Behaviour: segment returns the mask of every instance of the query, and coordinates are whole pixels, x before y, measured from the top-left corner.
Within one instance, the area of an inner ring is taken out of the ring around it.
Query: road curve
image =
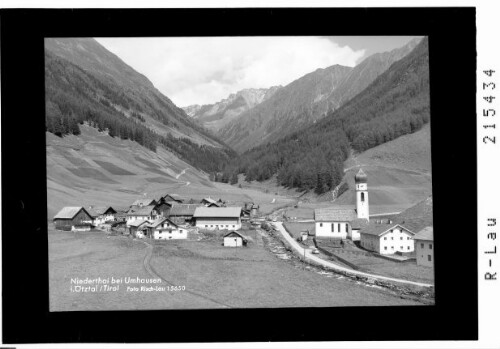
[[[350,269],[322,259],[312,254],[311,250],[302,248],[298,242],[289,235],[283,226],[282,222],[273,222],[274,225],[280,233],[291,246],[295,250],[302,256],[304,256],[308,259],[328,268],[344,272],[348,274],[366,277],[369,278],[386,281],[412,285],[414,286],[427,287],[433,287],[434,285],[430,284],[415,282],[402,279],[393,278],[384,276],[366,273]]]

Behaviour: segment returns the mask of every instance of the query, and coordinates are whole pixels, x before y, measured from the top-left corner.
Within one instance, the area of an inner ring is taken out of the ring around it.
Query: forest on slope
[[[79,125],[86,123],[102,131],[107,131],[111,137],[132,140],[151,150],[155,151],[159,144],[197,168],[206,171],[220,171],[235,154],[232,150],[201,127],[192,122],[182,109],[178,108],[167,98],[159,93],[149,81],[106,50],[92,39],[66,39],[62,42],[46,40],[45,63],[46,107],[46,130],[60,137],[70,134],[80,135]],[[151,120],[164,127],[153,128]],[[74,50],[83,50],[84,54],[80,55]],[[84,61],[80,56],[87,57]]]
[[[294,133],[273,143],[262,145],[244,153],[229,163],[221,175],[217,175],[217,180],[233,182],[238,173],[244,173],[247,181],[256,180],[265,180],[277,174],[278,184],[302,190],[314,190],[319,194],[331,190],[341,183],[343,176],[343,164],[352,149],[356,152],[361,152],[406,134],[415,132],[430,120],[429,71],[428,42],[425,37],[411,53],[393,64],[364,90],[341,107],[313,125],[299,132]]]

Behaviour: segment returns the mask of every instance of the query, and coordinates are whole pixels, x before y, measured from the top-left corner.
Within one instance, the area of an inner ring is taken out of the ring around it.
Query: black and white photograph
[[[497,111],[498,56],[479,49],[490,45],[483,34],[498,25],[486,5],[453,7],[397,7],[387,2],[339,8],[321,1],[316,4],[271,7],[179,4],[162,9],[148,1],[135,9],[132,3],[106,8],[107,1],[82,8],[59,4],[45,9],[8,7],[0,10],[2,122],[2,265],[1,344],[104,345],[118,348],[138,344],[203,347],[259,345],[266,347],[419,347],[461,344],[460,348],[495,348],[495,321],[487,320],[498,309],[498,218]]]
[[[289,37],[67,38],[45,38],[45,60],[47,185],[50,297],[50,311],[104,310],[370,306],[405,305],[434,305],[433,224],[428,37],[391,36]]]

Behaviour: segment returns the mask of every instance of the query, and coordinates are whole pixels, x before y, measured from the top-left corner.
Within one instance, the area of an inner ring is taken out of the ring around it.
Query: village
[[[204,197],[201,201],[174,194],[165,194],[158,198],[142,198],[135,201],[128,207],[96,206],[83,207],[79,206],[62,208],[53,218],[54,229],[77,232],[101,231],[108,234],[125,236],[138,240],[150,241],[163,240],[197,240],[208,235],[224,247],[244,248],[255,241],[255,230],[267,232],[279,237],[288,250],[296,255],[316,255],[303,261],[313,263],[314,258],[330,269],[343,268],[354,273],[359,270],[377,275],[387,275],[402,280],[413,280],[416,274],[418,281],[433,282],[433,277],[421,277],[417,274],[432,275],[434,259],[433,248],[432,196],[397,214],[369,214],[368,176],[360,169],[355,176],[356,205],[335,205],[314,209],[313,220],[302,219],[293,216],[293,210],[300,207],[300,201],[287,210],[282,208],[268,215],[262,215],[257,204],[249,202],[239,206],[219,198]]]

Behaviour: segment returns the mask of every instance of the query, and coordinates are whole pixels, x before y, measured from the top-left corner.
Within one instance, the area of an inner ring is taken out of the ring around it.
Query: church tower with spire
[[[356,198],[356,202],[357,218],[363,218],[369,220],[369,206],[368,195],[367,180],[367,176],[361,168],[355,176]]]

